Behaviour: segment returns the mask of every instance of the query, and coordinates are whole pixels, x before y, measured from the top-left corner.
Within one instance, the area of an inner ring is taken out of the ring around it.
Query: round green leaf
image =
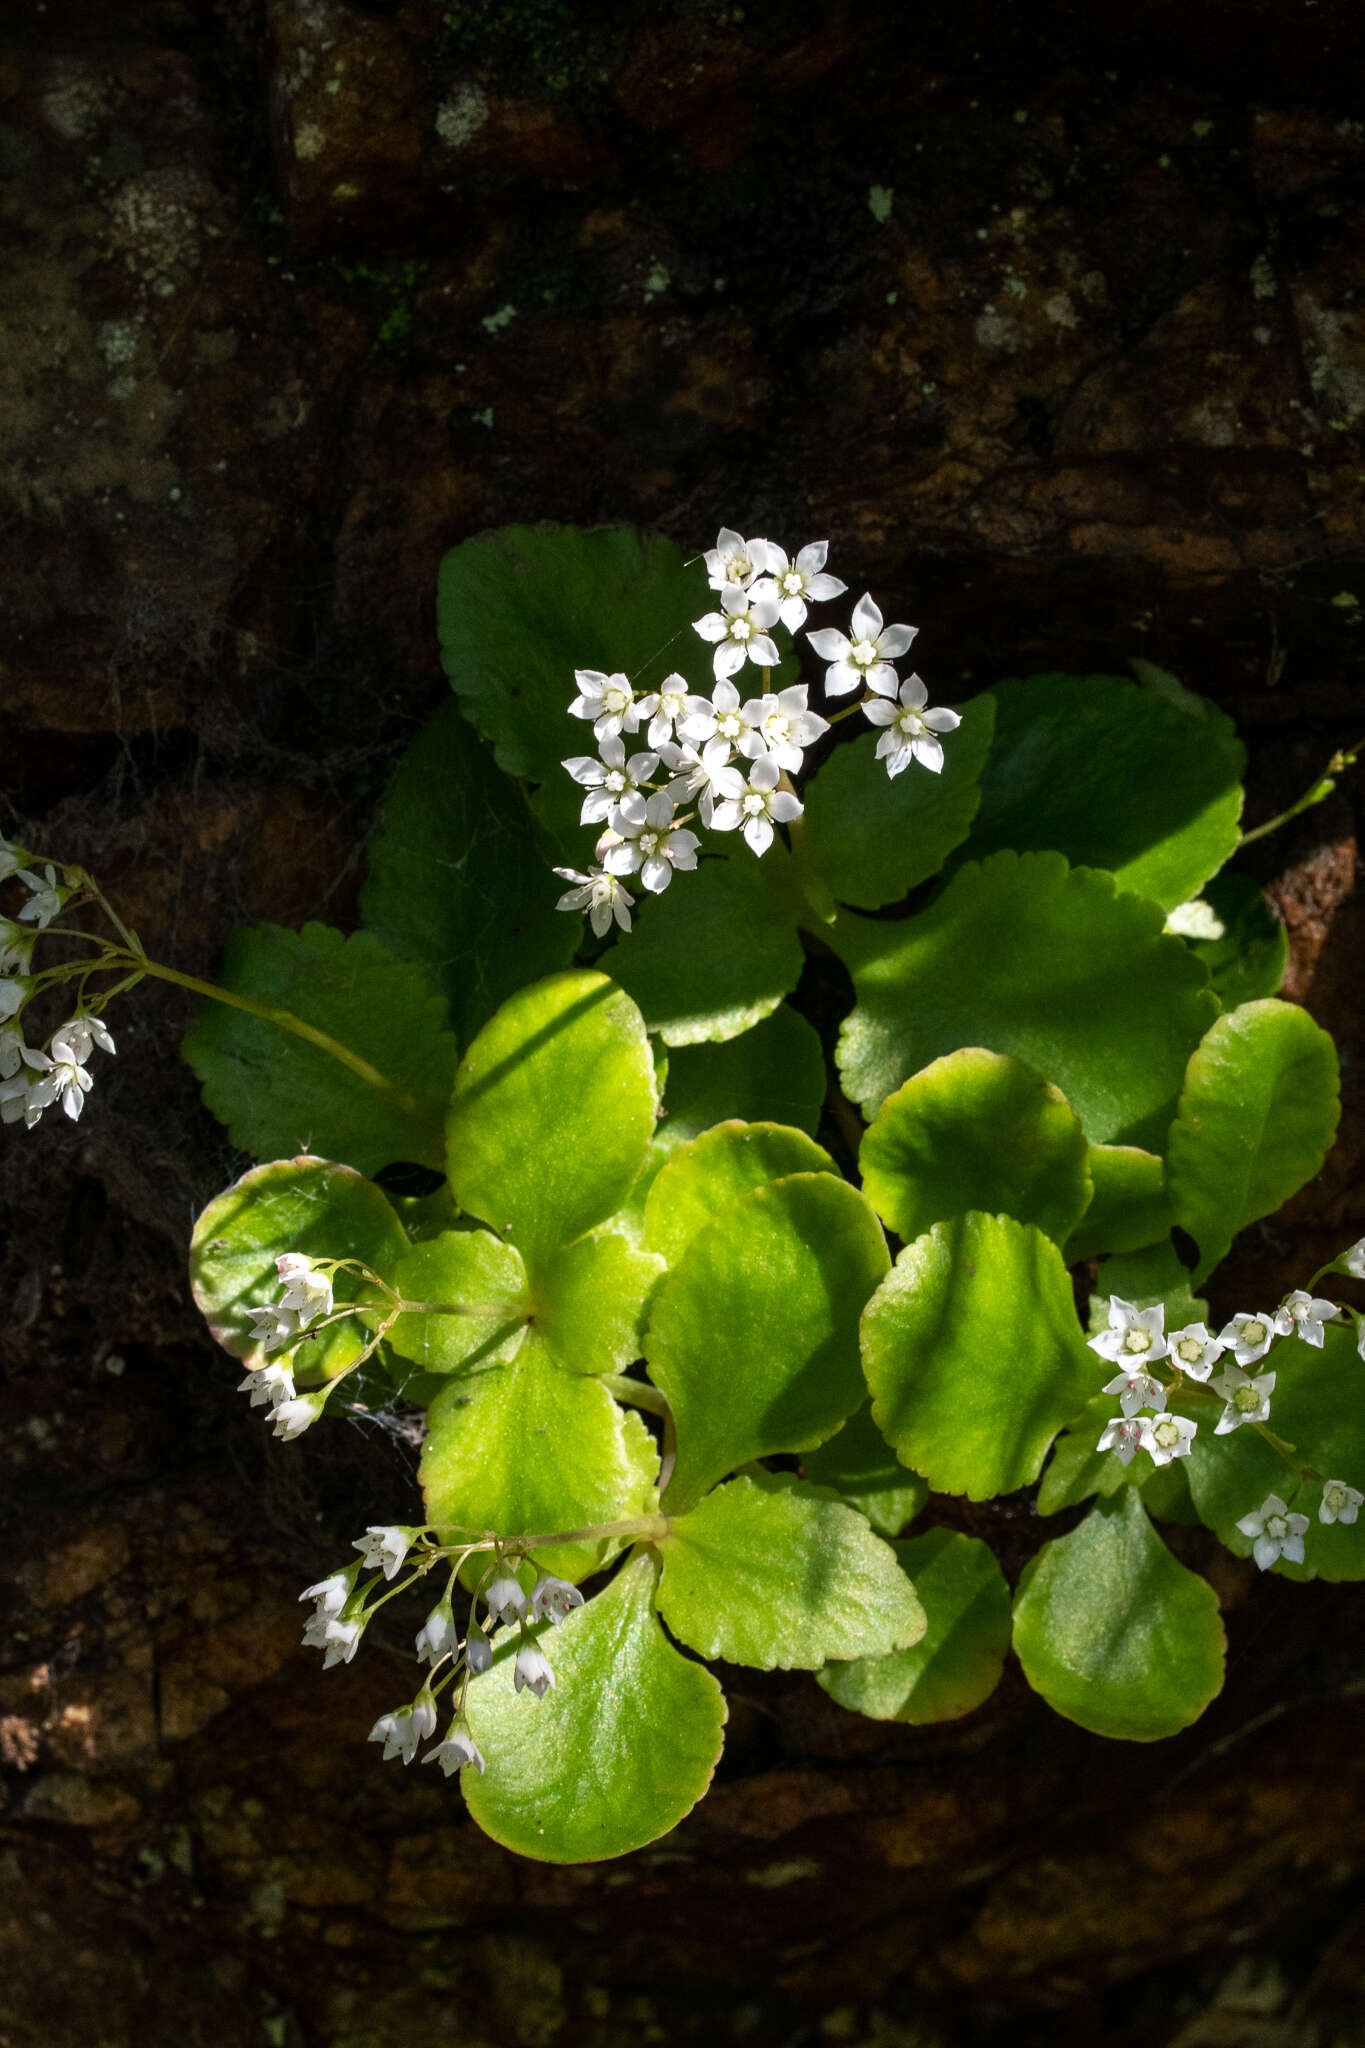
[[[649,1296],[664,1270],[664,1261],[650,1252],[637,1248],[615,1230],[603,1230],[558,1250],[536,1264],[531,1281],[536,1330],[548,1356],[565,1371],[594,1374],[618,1373],[642,1355],[644,1312]]]
[[[664,1102],[665,1115],[656,1138],[670,1149],[729,1118],[782,1123],[815,1134],[826,1090],[825,1061],[817,1031],[786,1001],[753,1028],[727,1041],[678,1048],[670,1052]]]
[[[939,1222],[974,1210],[1008,1214],[1062,1242],[1085,1211],[1091,1197],[1085,1134],[1060,1090],[1018,1059],[977,1048],[965,1048],[937,1059],[887,1098],[863,1137],[859,1162],[865,1192],[885,1223],[907,1242]]]
[[[1288,959],[1288,937],[1284,926],[1274,912],[1262,888],[1247,875],[1223,873],[1213,878],[1200,893],[1225,926],[1222,938],[1186,941],[1208,971],[1212,987],[1226,1011],[1246,1002],[1274,995],[1282,983]]]
[[[442,1166],[441,1128],[457,1055],[444,1004],[419,969],[400,961],[367,932],[347,936],[312,922],[297,933],[269,925],[238,931],[228,941],[218,978],[224,988],[285,1011],[337,1041],[371,1069],[368,1078],[301,1037],[254,1014],[212,1001],[204,1003],[181,1046],[200,1081],[206,1106],[227,1128],[234,1144],[262,1159],[290,1156],[301,1149],[341,1159],[368,1174],[400,1160]]]
[[[727,1040],[750,1029],[773,1012],[798,980],[804,960],[793,920],[775,906],[764,867],[744,847],[732,859],[704,861],[695,873],[683,875],[658,898],[640,906],[634,929],[611,949],[604,962],[640,1007],[649,1027],[671,1047]],[[773,847],[764,862],[773,863],[779,849]]]
[[[971,1212],[935,1227],[904,1250],[864,1312],[862,1328],[863,1361],[877,1425],[904,1462],[925,1475],[933,1489],[984,1499],[1036,1480],[1052,1438],[1095,1388],[1096,1361],[1077,1328],[1069,1277],[1056,1245],[1033,1225]]]
[[[368,844],[369,877],[359,898],[363,921],[396,956],[419,964],[446,998],[459,1042],[467,1043],[508,994],[572,960],[582,937],[582,921],[555,910],[562,886],[549,871],[556,857],[540,831],[517,784],[497,771],[493,758],[449,699],[406,750],[383,798],[379,822]]]
[[[877,1534],[894,1538],[923,1508],[929,1496],[927,1481],[901,1464],[873,1421],[870,1402],[865,1402],[827,1442],[802,1456],[802,1473],[810,1482],[833,1489],[864,1515]]]
[[[541,1700],[513,1690],[511,1649],[470,1687],[468,1713],[471,1730],[488,1762],[485,1775],[464,1769],[461,1783],[473,1819],[496,1841],[524,1856],[557,1863],[599,1862],[639,1848],[673,1829],[706,1791],[721,1751],[726,1705],[715,1676],[671,1646],[653,1609],[655,1565],[646,1554],[629,1560],[612,1582],[539,1643],[555,1673],[555,1687]]]
[[[1155,1532],[1134,1488],[1124,1488],[1108,1501],[1098,1503],[1072,1533],[1045,1545],[1023,1572],[1014,1603],[1014,1646],[1027,1680],[1058,1713],[1102,1737],[1155,1742],[1194,1723],[1222,1687],[1225,1640],[1215,1593],[1205,1580],[1178,1563]]]
[[[503,1537],[564,1531],[639,1516],[653,1511],[657,1456],[653,1441],[635,1413],[622,1410],[596,1379],[559,1369],[532,1330],[511,1364],[454,1381],[431,1402],[420,1470],[429,1523],[445,1535],[496,1533]],[[575,1581],[599,1569],[622,1547],[616,1538],[545,1547],[534,1554],[543,1569]]]
[[[404,1299],[435,1304],[495,1308],[491,1315],[403,1314],[394,1325],[387,1340],[394,1351],[433,1372],[476,1371],[511,1360],[526,1335],[527,1287],[524,1265],[517,1251],[484,1231],[448,1231],[409,1250],[390,1279]]]
[[[1167,1150],[1167,1179],[1175,1220],[1196,1239],[1201,1254],[1195,1282],[1207,1276],[1223,1257],[1239,1229],[1275,1210],[1317,1173],[1334,1139],[1339,1115],[1338,1066],[1332,1039],[1298,1006],[1269,998],[1245,1004],[1214,1023],[1190,1060]]]
[[[645,1242],[674,1266],[692,1239],[732,1203],[753,1188],[791,1174],[838,1172],[826,1151],[801,1131],[769,1123],[744,1123],[733,1119],[676,1148],[653,1182],[645,1205]]]
[[[217,1342],[254,1370],[273,1360],[291,1359],[298,1379],[312,1381],[335,1377],[356,1359],[372,1335],[373,1319],[347,1318],[301,1344],[293,1353],[266,1353],[252,1338],[247,1308],[281,1299],[275,1259],[290,1251],[321,1259],[356,1259],[392,1282],[408,1243],[397,1218],[382,1192],[350,1167],[306,1156],[254,1167],[210,1203],[201,1214],[192,1234],[189,1273],[194,1298]],[[336,1306],[366,1298],[380,1300],[369,1283],[356,1273],[340,1272],[333,1281]]]
[[[457,1072],[448,1126],[448,1175],[461,1205],[513,1238],[528,1260],[576,1238],[612,1213],[628,1192],[645,1158],[656,1110],[653,1058],[641,1016],[632,1001],[602,974],[572,969],[526,988],[504,1003],[467,1052]]]
[[[921,1724],[960,1718],[982,1704],[999,1682],[1011,1637],[1011,1592],[987,1543],[940,1527],[892,1546],[904,1572],[914,1581],[927,1617],[927,1630],[917,1645],[885,1656],[827,1665],[817,1681],[840,1705],[871,1718]]]
[[[677,1429],[679,1455],[665,1499],[668,1510],[681,1513],[694,1505],[714,1482],[757,1456],[811,1448],[833,1433],[864,1398],[857,1339],[859,1313],[888,1266],[886,1244],[873,1212],[857,1191],[832,1175],[803,1173],[752,1190],[696,1236],[655,1297],[646,1344],[651,1376],[669,1399]]]
[[[894,1089],[933,1060],[966,1044],[1016,1056],[1060,1087],[1092,1143],[1162,1143],[1189,1055],[1217,1010],[1200,966],[1180,939],[1163,934],[1160,909],[1095,870],[1071,870],[1057,853],[1003,854],[963,868],[927,911],[902,922],[874,922],[843,915],[827,936],[851,968],[859,1003],[842,1028],[837,1056],[847,1093],[871,1115]]]
[[[1210,705],[1197,726],[1177,705],[1124,679],[1105,676],[1046,675],[994,685],[997,710],[994,742],[981,779],[981,802],[966,846],[975,859],[1002,849],[1055,849],[1077,865],[1110,870],[1124,889],[1134,890],[1169,909],[1194,897],[1238,845],[1244,756],[1230,719]]]
[[[1093,1336],[1109,1326],[1109,1300],[1114,1294],[1140,1308],[1163,1305],[1167,1332],[1177,1330],[1192,1322],[1208,1322],[1208,1302],[1192,1293],[1190,1273],[1180,1260],[1170,1235],[1158,1242],[1131,1253],[1104,1259],[1097,1269],[1097,1290],[1089,1299],[1089,1334]]]
[[[857,1511],[784,1473],[761,1482],[742,1476],[716,1489],[691,1513],[673,1518],[668,1535],[658,1542],[664,1566],[658,1596],[659,1611],[673,1634],[702,1655],[763,1669],[817,1669],[830,1658],[877,1657],[916,1642],[925,1631],[925,1614],[891,1547],[875,1535]]]
[[[1171,1224],[1170,1204],[1166,1193],[1164,1160],[1140,1147],[1095,1145],[1088,1148],[1087,1167],[1093,1187],[1092,1201],[1063,1247],[1068,1265],[1104,1253],[1118,1253],[1139,1250],[1166,1234]]]
[[[1213,1434],[1220,1410],[1210,1404],[1191,1409],[1200,1426],[1187,1463],[1190,1488],[1199,1517],[1239,1556],[1250,1556],[1253,1542],[1236,1528],[1237,1520],[1257,1510],[1272,1491],[1310,1519],[1303,1567],[1279,1561],[1270,1569],[1299,1580],[1317,1576],[1332,1582],[1365,1579],[1365,1522],[1324,1524],[1318,1520],[1324,1481],[1339,1480],[1365,1492],[1365,1406],[1360,1397],[1361,1365],[1351,1328],[1343,1322],[1326,1326],[1321,1352],[1294,1337],[1279,1342],[1254,1372],[1277,1371],[1268,1427],[1293,1446],[1296,1458],[1323,1476],[1296,1489],[1296,1475],[1255,1429],[1244,1426],[1220,1438]]]
[[[895,902],[915,886],[938,873],[947,855],[966,838],[980,799],[980,780],[994,731],[994,700],[985,694],[963,707],[961,726],[944,740],[944,766],[937,776],[915,764],[893,781],[877,757],[872,734],[836,748],[805,789],[805,835],[808,856],[835,899],[868,909]]]

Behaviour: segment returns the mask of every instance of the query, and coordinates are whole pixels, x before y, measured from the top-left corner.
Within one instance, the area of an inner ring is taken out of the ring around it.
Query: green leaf
[[[1063,1247],[1068,1265],[1104,1253],[1120,1253],[1142,1249],[1168,1232],[1171,1222],[1170,1205],[1165,1186],[1165,1164],[1161,1158],[1138,1147],[1096,1145],[1089,1148],[1087,1164],[1094,1191],[1091,1203]]]
[[[547,526],[507,526],[464,542],[444,556],[439,579],[438,620],[444,667],[465,714],[494,746],[497,763],[506,773],[556,785],[567,780],[561,759],[592,750],[592,726],[569,716],[576,668],[627,673],[638,693],[650,691],[675,668],[699,678],[710,677],[710,658],[691,622],[714,607],[701,563],[687,567],[682,550],[672,541],[621,527],[592,530]]]
[[[407,1238],[382,1191],[349,1167],[306,1156],[253,1167],[203,1209],[192,1234],[189,1273],[194,1299],[217,1342],[252,1369],[292,1355],[281,1351],[268,1356],[252,1338],[248,1307],[279,1300],[281,1286],[274,1263],[283,1253],[296,1252],[318,1259],[356,1259],[390,1281],[407,1249]],[[295,1375],[306,1383],[332,1378],[354,1362],[371,1337],[371,1327],[356,1317],[334,1324],[292,1353]],[[378,1296],[360,1275],[341,1271],[334,1278],[335,1305]]]
[[[1077,1328],[1069,1278],[1056,1245],[1035,1227],[1001,1217],[972,1213],[936,1226],[905,1249],[866,1309],[862,1323],[863,1361],[876,1423],[903,1461],[925,1475],[932,1488],[980,1500],[1033,1482],[1053,1436],[1077,1411],[1095,1385],[1096,1362]]]
[[[864,1396],[857,1346],[858,1316],[889,1262],[884,1239],[872,1211],[857,1191],[831,1174],[798,1174],[754,1189],[696,1236],[655,1297],[645,1348],[652,1378],[670,1401],[677,1428],[678,1459],[664,1502],[669,1512],[685,1512],[718,1480],[743,1463],[773,1453],[814,1448],[854,1411]]]
[[[866,1195],[888,1226],[907,1241],[968,1210],[1004,1212],[1062,1242],[1085,1211],[1091,1195],[1085,1134],[1061,1092],[1017,1058],[967,1047],[934,1061],[885,1100],[862,1140],[859,1163]]]
[[[844,914],[827,936],[852,971],[859,1004],[843,1026],[837,1053],[846,1091],[870,1115],[908,1076],[965,1044],[1014,1055],[1061,1088],[1092,1144],[1163,1142],[1188,1057],[1215,1013],[1215,999],[1183,941],[1163,934],[1160,909],[1136,895],[1118,892],[1112,878],[1093,870],[1070,870],[1059,854],[1006,852],[963,868],[927,910],[904,922],[874,922]]]
[[[1196,1239],[1201,1254],[1195,1282],[1205,1278],[1224,1256],[1238,1230],[1275,1210],[1317,1173],[1333,1141],[1339,1116],[1337,1057],[1331,1038],[1297,1005],[1266,999],[1246,1004],[1215,1022],[1190,1060],[1168,1144],[1167,1179],[1175,1220]]]
[[[916,764],[893,781],[877,758],[872,734],[836,748],[805,789],[805,832],[808,857],[836,900],[871,909],[897,901],[915,886],[938,873],[948,854],[966,838],[980,799],[980,777],[991,743],[995,719],[994,698],[984,694],[963,707],[961,727],[945,740],[943,772],[936,776]]]
[[[785,1124],[815,1134],[826,1090],[825,1060],[817,1031],[785,1001],[753,1028],[730,1040],[675,1049],[669,1055],[664,1118],[656,1137],[670,1149],[729,1118]]]
[[[1226,927],[1220,939],[1186,941],[1208,971],[1212,987],[1226,1011],[1246,1002],[1274,995],[1282,983],[1288,959],[1287,931],[1274,912],[1262,888],[1247,875],[1224,873],[1211,880],[1200,893]]]
[[[402,1314],[387,1338],[393,1350],[436,1374],[475,1371],[510,1361],[526,1336],[527,1281],[519,1253],[485,1231],[449,1231],[409,1249],[391,1280],[404,1299],[444,1305],[497,1306],[493,1315]]]
[[[446,998],[459,1042],[466,1044],[508,994],[572,960],[582,936],[581,919],[556,912],[561,886],[550,871],[556,856],[532,817],[521,789],[497,771],[491,755],[448,699],[404,753],[384,798],[379,821],[368,845],[369,877],[359,897],[362,920],[397,957],[419,964]]]
[[[621,1410],[597,1379],[560,1370],[532,1330],[511,1364],[454,1381],[431,1402],[419,1473],[429,1522],[447,1541],[456,1535],[553,1533],[652,1513],[657,1459],[653,1441],[635,1413]],[[620,1539],[599,1539],[537,1549],[534,1560],[545,1570],[576,1581],[600,1569],[621,1547]]]
[[[977,860],[1002,848],[1057,850],[1074,864],[1110,870],[1124,889],[1134,890],[1169,909],[1194,897],[1231,854],[1238,842],[1245,753],[1228,718],[1210,705],[1198,726],[1176,705],[1119,677],[1046,675],[994,685],[997,708],[994,744],[982,775],[980,804],[965,851]]]
[[[611,1214],[627,1194],[645,1158],[656,1108],[653,1059],[642,1019],[634,1004],[607,977],[589,970],[571,970],[533,985],[508,1000],[479,1034],[458,1068],[448,1124],[449,1178],[462,1205],[514,1239],[528,1261],[572,1240]]]
[[[559,1863],[595,1863],[636,1850],[671,1830],[705,1793],[720,1755],[725,1699],[714,1675],[670,1645],[653,1609],[655,1565],[643,1554],[629,1561],[607,1587],[574,1612],[541,1645],[555,1672],[556,1684],[542,1701],[513,1692],[511,1650],[471,1684],[468,1712],[471,1729],[487,1760],[486,1775],[464,1770],[462,1785],[473,1819],[494,1840],[524,1856]]]
[[[644,1241],[674,1266],[693,1238],[731,1204],[753,1188],[794,1173],[837,1173],[829,1154],[801,1131],[770,1123],[747,1124],[733,1119],[676,1148],[653,1182],[645,1206]]]
[[[1166,1311],[1165,1326],[1169,1333],[1197,1321],[1208,1322],[1208,1302],[1192,1293],[1190,1274],[1179,1257],[1169,1236],[1138,1251],[1105,1259],[1097,1270],[1097,1290],[1089,1299],[1089,1333],[1093,1335],[1109,1326],[1109,1298],[1114,1294],[1142,1309],[1161,1304]]]
[[[310,922],[297,934],[272,925],[237,931],[229,939],[218,977],[223,988],[292,1014],[338,1042],[371,1070],[369,1079],[297,1035],[250,1013],[211,1001],[202,1006],[181,1047],[201,1083],[205,1105],[224,1123],[234,1144],[260,1158],[288,1157],[301,1150],[333,1155],[369,1174],[399,1160],[442,1166],[441,1127],[457,1056],[443,1001],[433,993],[420,970],[400,961],[367,932],[346,937],[324,925]]]
[[[664,1271],[664,1261],[649,1251],[638,1249],[614,1230],[605,1229],[558,1250],[536,1264],[532,1279],[538,1336],[555,1363],[569,1372],[596,1374],[618,1373],[642,1355],[644,1313],[650,1294]]]
[[[866,1518],[877,1534],[894,1538],[923,1508],[930,1494],[926,1480],[900,1463],[873,1420],[870,1402],[865,1402],[827,1442],[802,1456],[802,1474],[813,1483],[834,1489]]]
[[[1208,1403],[1192,1409],[1200,1425],[1187,1464],[1191,1493],[1200,1518],[1239,1556],[1250,1556],[1253,1543],[1236,1528],[1237,1520],[1259,1509],[1272,1491],[1310,1518],[1304,1566],[1277,1562],[1271,1569],[1291,1578],[1354,1581],[1365,1578],[1365,1518],[1352,1525],[1322,1524],[1318,1518],[1324,1481],[1339,1480],[1365,1490],[1365,1406],[1359,1395],[1361,1365],[1350,1326],[1343,1322],[1327,1325],[1321,1352],[1295,1337],[1279,1342],[1265,1361],[1250,1370],[1277,1372],[1268,1427],[1291,1445],[1298,1460],[1321,1473],[1321,1481],[1306,1481],[1296,1493],[1294,1472],[1255,1429],[1244,1426],[1220,1438],[1213,1434],[1220,1410]]]
[[[1225,1640],[1216,1595],[1206,1581],[1177,1562],[1153,1529],[1134,1488],[1124,1488],[1111,1500],[1099,1503],[1072,1533],[1045,1545],[1023,1572],[1014,1604],[1014,1646],[1029,1684],[1061,1715],[1104,1737],[1153,1742],[1174,1734],[1197,1720],[1223,1684]]]
[[[875,1719],[922,1724],[960,1718],[984,1702],[999,1682],[1011,1637],[1011,1592],[987,1543],[943,1528],[892,1545],[903,1569],[915,1583],[929,1620],[926,1631],[916,1646],[881,1657],[828,1665],[817,1681],[842,1706]]]
[[[745,1032],[773,1013],[799,977],[804,960],[793,921],[776,907],[763,866],[745,848],[731,860],[709,860],[641,909],[634,930],[611,949],[603,962],[638,1004],[649,1026],[672,1048],[726,1040]],[[772,862],[779,849],[774,845],[764,862]]]
[[[1117,1398],[1098,1392],[1056,1441],[1037,1495],[1037,1512],[1046,1516],[1080,1504],[1094,1494],[1110,1497],[1126,1485],[1138,1486],[1153,1470],[1150,1459],[1142,1452],[1126,1466],[1113,1452],[1099,1452],[1097,1446],[1104,1428],[1119,1413]]]
[[[691,1513],[673,1518],[668,1535],[658,1542],[663,1564],[658,1607],[671,1632],[702,1655],[763,1669],[817,1669],[831,1657],[880,1656],[918,1641],[925,1628],[924,1610],[890,1546],[872,1533],[862,1515],[786,1474],[765,1485],[741,1476],[716,1489]]]

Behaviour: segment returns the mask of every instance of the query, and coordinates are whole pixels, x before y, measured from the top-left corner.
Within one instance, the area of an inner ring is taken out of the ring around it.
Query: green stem
[[[665,1536],[672,1526],[670,1517],[661,1515],[652,1515],[552,1532],[522,1535],[512,1538],[488,1536],[463,1547],[467,1554],[497,1549],[509,1557],[523,1555],[532,1550],[556,1547],[571,1543],[592,1542],[618,1537],[636,1536],[651,1539]],[[449,1550],[437,1551],[437,1555],[451,1555],[457,1546],[451,1546]]]
[[[645,1382],[631,1378],[626,1375],[611,1374],[598,1376],[600,1384],[619,1401],[665,1418],[671,1415],[670,1405],[662,1391]]]
[[[1237,843],[1236,851],[1281,828],[1295,817],[1325,799],[1335,787],[1335,777],[1353,766],[1365,742],[1361,741],[1334,753],[1323,773],[1298,800],[1281,813],[1255,828],[1242,834]]]

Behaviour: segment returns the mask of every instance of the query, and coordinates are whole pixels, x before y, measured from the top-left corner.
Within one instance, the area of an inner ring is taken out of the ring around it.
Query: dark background
[[[1362,11],[1344,0],[1072,6],[591,5],[227,0],[11,5],[0,22],[0,536],[4,557],[0,827],[92,865],[158,957],[206,973],[235,923],[349,918],[376,796],[399,747],[442,696],[432,596],[443,549],[505,520],[635,520],[702,547],[722,521],[796,545],[828,533],[832,567],[922,629],[915,656],[937,702],[1010,674],[1159,662],[1234,711],[1250,746],[1248,822],[1272,815],[1365,725],[1365,121]],[[1171,1540],[1218,1585],[1232,1640],[1227,1693],[1188,1736],[1150,1748],[1096,1742],[1049,1714],[1016,1674],[967,1722],[916,1733],[847,1717],[808,1681],[734,1673],[728,1754],[712,1794],[675,1836],[622,1864],[568,1870],[516,1862],[469,1827],[453,1788],[379,1765],[363,1734],[403,1691],[405,1630],[327,1679],[299,1650],[297,1594],[368,1520],[411,1515],[413,1438],[401,1419],[274,1446],[187,1305],[182,1265],[192,1216],[239,1167],[175,1053],[189,1007],[151,986],[119,1005],[118,1048],[81,1123],[4,1134],[0,1160],[0,1563],[13,1601],[1,1651],[0,2048],[501,2048],[1108,2043],[1257,2048],[1361,2041],[1363,1629],[1352,1590],[1264,1583],[1194,1530]],[[1286,1215],[1239,1242],[1216,1313],[1295,1282],[1365,1226],[1357,780],[1248,857],[1291,929],[1290,993],[1338,1037],[1346,1105],[1339,1151]],[[1043,1532],[1018,1499],[973,1514],[1013,1572]]]

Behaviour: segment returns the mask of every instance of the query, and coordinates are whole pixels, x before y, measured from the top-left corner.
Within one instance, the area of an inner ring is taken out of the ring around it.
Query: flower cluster
[[[293,1348],[305,1335],[315,1334],[321,1319],[333,1315],[333,1274],[336,1262],[316,1262],[299,1253],[285,1253],[274,1261],[283,1292],[277,1302],[247,1307],[246,1313],[253,1323],[252,1338],[266,1354]],[[249,1370],[237,1389],[250,1394],[252,1407],[268,1404],[275,1435],[289,1441],[303,1433],[323,1410],[330,1386],[300,1396],[296,1392],[291,1364],[282,1361]]]
[[[578,669],[570,714],[591,722],[599,753],[565,759],[563,767],[585,790],[579,822],[602,826],[592,869],[555,868],[573,886],[558,899],[560,910],[587,912],[595,935],[604,936],[614,921],[628,933],[635,898],[625,884],[634,876],[647,893],[660,894],[676,873],[695,870],[700,839],[688,826],[695,816],[708,831],[740,832],[756,856],[768,852],[778,826],[794,825],[804,810],[791,781],[803,768],[805,752],[832,723],[810,708],[804,682],[773,691],[770,678],[783,659],[776,633],[792,636],[805,626],[809,607],[843,595],[848,586],[825,570],[827,541],[808,544],[792,560],[777,544],[723,528],[704,560],[719,606],[694,622],[694,630],[712,649],[712,694],[692,694],[682,674],[670,674],[656,691],[638,696],[626,674]],[[827,697],[866,691],[855,704],[881,732],[876,752],[893,778],[915,759],[935,773],[944,764],[940,736],[961,722],[950,710],[927,708],[927,692],[918,675],[902,681],[893,663],[910,648],[916,628],[885,622],[869,594],[854,605],[850,637],[832,628],[805,633],[812,649],[824,662]],[[759,694],[743,697],[737,681],[752,663],[763,672]],[[628,755],[625,738],[643,731],[648,745]]]

